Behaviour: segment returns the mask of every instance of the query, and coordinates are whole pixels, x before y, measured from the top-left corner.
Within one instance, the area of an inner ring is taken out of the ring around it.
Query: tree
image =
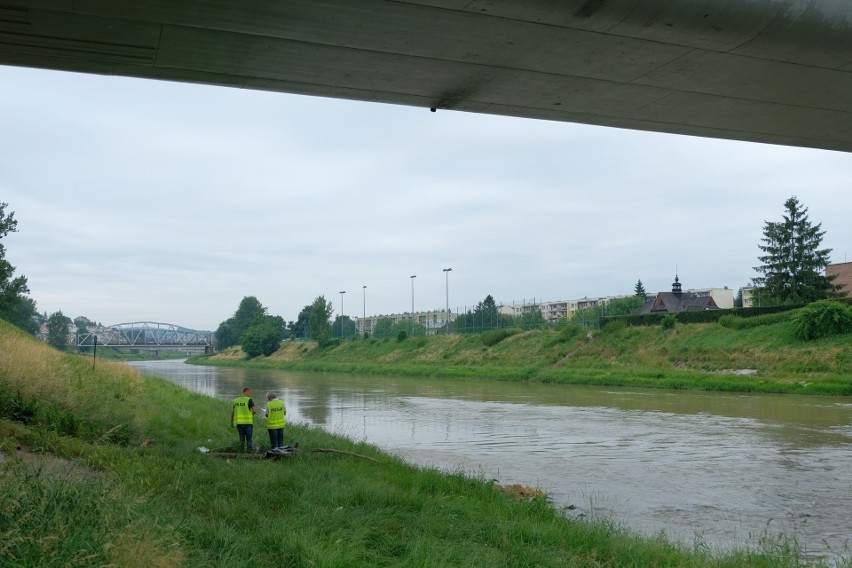
[[[240,337],[240,344],[243,350],[250,359],[261,355],[266,356],[272,355],[280,346],[280,331],[276,326],[271,318],[270,318],[248,328]]]
[[[742,308],[743,306],[743,293],[742,288],[739,288],[737,294],[734,299],[734,307],[737,308]]]
[[[26,296],[29,291],[26,277],[22,276],[13,277],[15,269],[5,258],[5,246],[0,241],[0,318],[30,333],[35,333],[38,328],[33,318],[37,313],[35,302]],[[12,232],[17,232],[17,222],[14,218],[14,212],[6,213],[7,203],[0,202],[0,239]]]
[[[286,324],[281,316],[272,316],[267,313],[267,308],[263,306],[255,296],[248,296],[243,298],[233,316],[221,323],[214,334],[217,349],[221,350],[241,343],[242,335],[250,328],[262,324],[267,324],[275,330],[277,342],[282,340],[286,333]]]
[[[601,301],[597,305],[576,311],[572,319],[575,321],[580,322],[584,325],[594,327],[600,327],[600,318],[604,316],[611,316],[628,315],[634,310],[643,306],[645,301],[644,298],[637,295],[627,297],[615,298],[608,301]]]
[[[526,330],[542,328],[546,326],[546,322],[538,306],[533,309],[522,314],[516,319],[516,325],[522,329]]]
[[[310,336],[315,340],[319,342],[321,346],[328,344],[331,334],[331,326],[330,322],[333,309],[332,304],[321,295],[316,298],[312,305],[309,326]]]
[[[753,279],[754,285],[763,288],[763,305],[808,303],[832,296],[838,287],[832,284],[833,277],[828,278],[821,273],[829,263],[829,255],[832,249],[819,249],[825,232],[821,230],[821,224],[812,225],[805,209],[794,195],[784,203],[786,211],[781,222],[765,222],[762,241],[758,248],[766,254],[758,257],[762,265],[753,268],[764,275]]]
[[[237,337],[241,337],[243,332],[249,328],[261,322],[267,315],[267,310],[255,296],[247,296],[242,299],[233,317],[234,330]]]
[[[229,318],[228,320],[221,322],[214,334],[215,345],[217,350],[222,350],[235,345],[239,344],[239,337],[235,335],[234,331],[233,318]]]
[[[627,296],[629,297],[613,298],[605,305],[604,312],[604,316],[609,316],[630,315],[634,310],[643,307],[646,298],[637,296]]]
[[[515,322],[511,316],[500,313],[493,297],[489,293],[485,299],[477,304],[474,309],[458,316],[455,321],[455,328],[460,333],[480,333],[490,329],[511,327]]]
[[[335,337],[346,338],[354,337],[357,333],[357,323],[348,316],[344,316],[336,315],[333,325],[333,334]]]
[[[63,350],[67,347],[68,341],[68,325],[71,320],[60,311],[58,311],[50,315],[47,322],[48,328],[47,343],[59,350]]]
[[[291,332],[294,337],[305,339],[309,338],[310,328],[310,318],[313,306],[310,304],[304,307],[299,313],[296,321],[291,324],[290,329]]]
[[[381,317],[377,319],[372,331],[372,336],[375,338],[388,338],[393,336],[393,320],[386,317]]]
[[[635,296],[642,298],[643,303],[646,297],[646,291],[642,282],[640,278],[636,284],[634,288],[634,292]]]

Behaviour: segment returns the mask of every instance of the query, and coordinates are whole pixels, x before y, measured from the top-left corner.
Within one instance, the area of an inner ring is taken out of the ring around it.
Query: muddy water
[[[758,546],[794,539],[807,555],[850,558],[852,543],[852,398],[725,394],[432,379],[301,373],[192,366],[173,361],[136,364],[147,374],[163,376],[191,390],[227,399],[237,396],[244,385],[252,387],[259,402],[267,390],[277,390],[287,406],[289,421],[312,424],[357,440],[363,440],[400,455],[415,464],[471,473],[503,484],[518,483],[542,488],[569,515],[604,516],[642,534],[665,533],[670,539],[715,550]]]

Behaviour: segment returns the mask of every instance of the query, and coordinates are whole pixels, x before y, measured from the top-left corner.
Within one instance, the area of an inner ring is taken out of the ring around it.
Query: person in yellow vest
[[[256,412],[256,408],[251,396],[251,389],[247,387],[243,389],[243,395],[235,399],[233,404],[231,418],[231,425],[237,428],[239,434],[240,444],[240,449],[244,448],[249,451],[253,449],[253,417]]]
[[[267,426],[272,450],[284,448],[283,434],[285,423],[286,410],[283,401],[278,399],[276,392],[267,392],[267,399],[268,402],[265,411],[267,418]]]

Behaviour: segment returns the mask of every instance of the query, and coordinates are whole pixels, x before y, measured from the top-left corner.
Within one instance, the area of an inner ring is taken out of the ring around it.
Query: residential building
[[[734,295],[733,290],[726,287],[721,288],[712,288],[690,289],[685,290],[685,293],[694,295],[696,297],[712,297],[716,305],[720,309],[732,309],[734,306]]]
[[[754,296],[755,286],[745,286],[741,288],[742,294],[742,308],[750,308],[754,306]]]
[[[852,262],[846,262],[842,263],[837,263],[828,265],[825,270],[825,274],[827,277],[836,276],[833,282],[833,284],[841,286],[839,293],[845,296],[852,296]]]
[[[456,315],[450,311],[449,313],[443,310],[436,310],[417,312],[413,314],[407,312],[395,314],[390,314],[376,315],[365,318],[357,318],[358,329],[362,335],[366,333],[372,336],[375,328],[379,319],[390,319],[394,325],[400,322],[411,322],[423,326],[426,330],[427,335],[434,335],[445,332],[447,328],[447,324],[455,321]]]
[[[689,311],[715,309],[719,309],[712,295],[708,294],[700,296],[689,292],[684,292],[678,276],[676,275],[671,292],[659,292],[653,300],[647,302],[642,308],[638,309],[635,313],[673,313]],[[733,307],[733,300],[731,295],[731,307]]]

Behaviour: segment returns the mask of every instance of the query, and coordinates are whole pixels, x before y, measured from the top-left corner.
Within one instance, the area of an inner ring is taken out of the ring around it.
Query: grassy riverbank
[[[166,381],[142,377],[124,364],[101,362],[93,370],[90,359],[56,352],[0,321],[0,553],[0,566],[322,566],[687,566],[691,567],[800,566],[800,562],[788,541],[769,540],[766,550],[713,556],[702,550],[683,550],[664,541],[636,537],[604,520],[571,519],[550,507],[544,496],[522,497],[486,481],[412,467],[372,447],[298,425],[287,425],[286,442],[300,442],[297,456],[279,461],[214,457],[200,453],[197,447],[224,448],[235,442],[235,432],[227,427],[228,403],[181,390]],[[350,455],[313,452],[324,447],[358,453],[378,461]],[[260,426],[254,440],[264,442],[266,433]]]
[[[238,347],[198,361],[208,364],[269,367],[285,369],[457,377],[483,377],[505,380],[758,392],[852,395],[852,335],[846,334],[808,342],[796,338],[791,316],[774,316],[757,325],[735,329],[716,324],[679,324],[673,329],[665,330],[660,327],[622,327],[596,332],[590,337],[577,326],[531,331],[509,335],[501,340],[498,333],[410,338],[403,340],[348,340],[323,349],[310,342],[285,342],[280,350],[269,357],[247,361]]]

